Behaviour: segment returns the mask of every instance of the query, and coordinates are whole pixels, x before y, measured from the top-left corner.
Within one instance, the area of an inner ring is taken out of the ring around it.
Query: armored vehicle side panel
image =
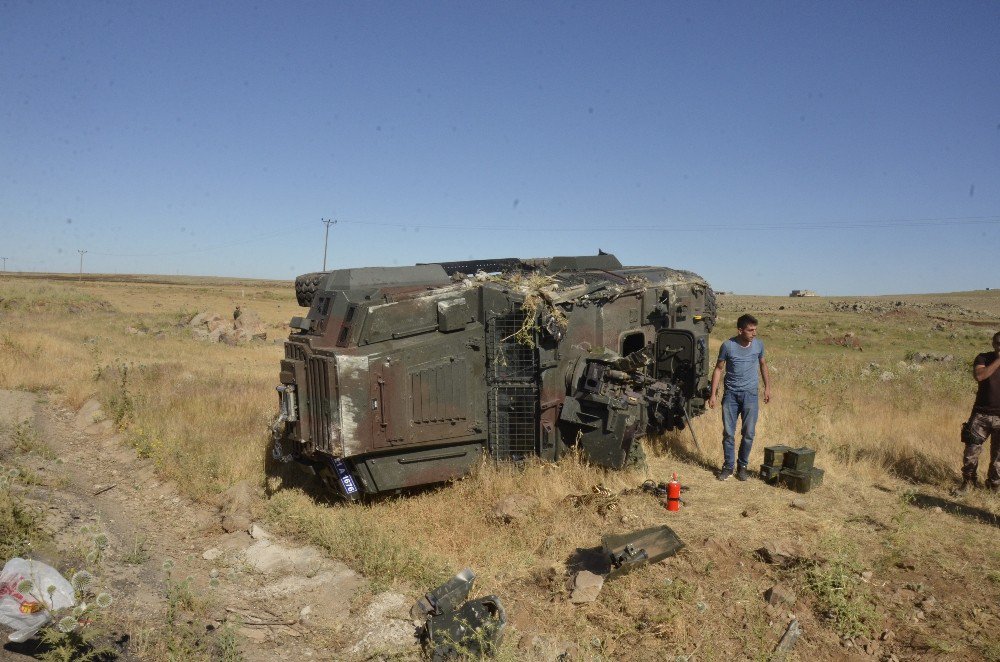
[[[554,461],[576,444],[597,464],[619,468],[636,459],[642,434],[678,428],[703,411],[709,376],[708,336],[715,321],[715,296],[707,283],[695,274],[658,267],[623,267],[613,255],[490,260],[397,267],[353,269],[303,275],[295,284],[300,303],[310,307],[307,316],[293,318],[280,371],[279,416],[273,427],[275,458],[295,462],[324,477],[345,496],[350,498],[439,482],[466,475],[485,453],[498,460],[516,460],[535,456]],[[476,270],[505,269],[500,275]]]

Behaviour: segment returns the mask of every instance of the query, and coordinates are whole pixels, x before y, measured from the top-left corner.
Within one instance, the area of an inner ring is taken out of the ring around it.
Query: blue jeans
[[[723,442],[724,462],[724,469],[732,470],[737,461],[735,454],[735,430],[737,418],[742,416],[741,440],[738,459],[738,467],[747,467],[754,438],[759,409],[758,392],[733,392],[728,390],[724,392],[721,404],[724,430]]]

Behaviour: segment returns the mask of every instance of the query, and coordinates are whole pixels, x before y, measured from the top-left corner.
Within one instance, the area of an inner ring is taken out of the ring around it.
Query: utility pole
[[[8,258],[6,257],[0,257],[0,260],[3,260],[3,271],[5,274],[6,270],[6,262]]]
[[[79,254],[80,254],[80,264],[79,279],[82,283],[83,263],[83,255],[89,251],[77,249]]]
[[[321,219],[326,226],[324,248],[323,271],[326,271],[328,238],[330,226],[336,224],[338,220],[325,219]]]

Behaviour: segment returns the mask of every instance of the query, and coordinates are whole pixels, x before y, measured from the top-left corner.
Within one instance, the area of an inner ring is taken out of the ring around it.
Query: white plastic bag
[[[0,572],[0,623],[15,630],[9,636],[10,641],[23,642],[32,636],[51,619],[51,611],[69,608],[75,605],[74,588],[57,570],[41,562],[19,558],[11,558]]]

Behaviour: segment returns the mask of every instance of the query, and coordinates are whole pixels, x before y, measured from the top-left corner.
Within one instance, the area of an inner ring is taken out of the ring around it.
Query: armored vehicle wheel
[[[315,294],[323,280],[329,272],[314,272],[298,276],[295,281],[295,287],[297,300],[299,305],[305,307],[310,307]]]

